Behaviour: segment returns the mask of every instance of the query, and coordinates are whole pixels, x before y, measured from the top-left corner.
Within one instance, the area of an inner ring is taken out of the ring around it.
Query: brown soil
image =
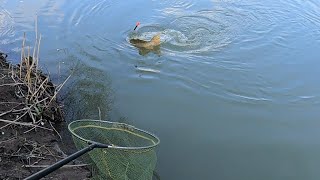
[[[55,131],[59,125],[61,130],[66,133],[66,126],[62,119],[61,111],[54,110],[45,112],[45,115],[40,117],[44,119],[50,119],[41,121],[41,124],[36,127],[32,126],[32,120],[29,114],[22,114],[23,110],[25,107],[26,99],[20,96],[19,96],[16,83],[11,76],[12,69],[9,64],[5,61],[6,55],[0,52],[0,165],[0,179],[23,179],[47,166],[52,164],[66,157],[66,155],[76,151],[69,136],[62,136],[62,139]],[[89,167],[77,160],[64,167],[48,175],[44,179],[87,179],[90,175]],[[11,124],[7,122],[15,121],[21,124]],[[18,120],[19,116],[23,116]]]

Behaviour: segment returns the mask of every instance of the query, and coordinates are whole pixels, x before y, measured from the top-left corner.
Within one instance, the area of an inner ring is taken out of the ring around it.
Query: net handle
[[[107,148],[111,146],[107,145],[106,145],[98,143],[89,143],[90,145],[74,153],[66,158],[61,160],[50,166],[32,175],[24,179],[27,180],[37,180],[45,176],[58,169],[64,165],[75,159],[92,150],[96,148]]]

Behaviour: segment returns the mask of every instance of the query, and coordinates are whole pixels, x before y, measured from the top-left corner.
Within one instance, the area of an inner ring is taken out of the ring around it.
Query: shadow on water
[[[87,118],[92,119],[100,119],[108,120],[108,115],[111,109],[113,101],[113,92],[111,88],[111,81],[105,72],[95,68],[86,66],[85,64],[80,63],[75,67],[75,71],[72,75],[74,80],[69,83],[67,92],[64,96],[65,100],[64,102],[65,106],[66,118],[69,122],[74,120]]]
[[[153,53],[159,56],[161,55],[161,53],[160,46],[157,46],[151,49],[144,48],[142,47],[135,47],[138,48],[139,52],[140,55],[145,56],[150,53],[152,52]]]
[[[89,119],[99,119],[111,121],[115,121],[123,123],[130,123],[129,119],[125,117],[121,117],[118,119],[114,119],[109,116],[113,103],[113,91],[111,88],[111,81],[106,73],[96,68],[87,66],[83,63],[79,62],[74,69],[75,69],[72,75],[74,80],[68,84],[67,94],[64,95],[65,101],[64,99],[65,105],[66,119],[69,123],[75,120],[88,118]],[[74,147],[73,141],[70,133],[66,130],[62,130],[61,135],[64,139],[63,144],[63,148],[68,153],[72,153],[76,147]],[[90,156],[87,154],[76,160],[83,160],[86,162],[91,162]],[[94,178],[99,178],[99,175],[95,174],[98,172],[96,167],[94,164],[91,169]],[[152,180],[160,180],[160,174],[154,170]],[[66,129],[66,127],[59,127],[62,129]]]

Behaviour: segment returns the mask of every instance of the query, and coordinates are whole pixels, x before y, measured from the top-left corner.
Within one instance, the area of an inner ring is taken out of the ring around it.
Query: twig
[[[26,33],[24,32],[23,40],[22,45],[21,56],[21,60],[19,69],[20,69],[19,73],[20,77],[19,75],[20,79],[22,75],[22,70],[23,60],[25,56],[24,52],[25,44],[26,37]]]
[[[30,108],[23,108],[18,110],[14,110],[14,108],[11,109],[11,110],[4,112],[0,114],[0,117],[12,112],[13,113],[23,111],[28,109]]]
[[[4,112],[0,114],[0,117],[12,112],[13,110],[12,108],[11,110]]]
[[[36,105],[36,102],[34,105],[33,103],[30,107],[26,108],[27,111],[23,114],[19,116],[20,117],[10,122],[16,122],[17,121],[26,115],[32,107]],[[10,125],[10,123],[5,125],[1,127],[0,128],[1,129],[2,129]],[[47,97],[42,100],[38,102],[39,103],[44,101],[48,99],[48,97]]]
[[[21,85],[25,83],[9,83],[7,84],[1,84],[0,87],[5,86],[12,86]]]
[[[29,109],[28,112],[33,122],[34,125],[36,122],[36,120],[32,112],[31,113],[31,109]]]
[[[32,168],[45,168],[50,166],[52,165],[24,165],[21,167]],[[89,164],[79,164],[75,165],[65,165],[60,168],[65,168],[80,167],[89,166]]]
[[[39,159],[33,163],[31,164],[33,165],[37,164],[44,159]],[[30,166],[30,163],[29,164]]]
[[[0,104],[17,104],[22,105],[26,103],[14,102],[0,102]]]
[[[46,154],[44,155],[51,156],[55,159],[56,162],[57,160],[56,156],[57,157],[58,156],[53,155],[53,154],[50,150],[50,149],[45,146],[43,147],[51,154]],[[60,157],[58,158],[62,158],[64,157]],[[43,154],[44,154],[44,153],[43,152]]]
[[[36,127],[32,127],[32,128],[22,133],[24,133],[25,134],[33,130],[34,129],[36,129]]]
[[[29,112],[27,110],[26,112],[19,116],[19,117],[12,121],[10,122],[15,122],[22,118],[23,117]],[[12,123],[10,123],[5,125],[1,127],[0,128],[1,129],[2,129],[10,125]]]
[[[16,137],[15,137],[2,141],[0,141],[0,144],[3,143],[16,139]]]
[[[25,134],[33,130],[34,129],[36,129],[36,127],[32,127],[32,128],[24,132],[24,134]],[[33,124],[37,124],[42,121],[42,119],[40,120]]]
[[[28,92],[28,93],[32,91],[30,85],[30,69],[31,71],[30,66],[30,46],[28,46],[28,55],[26,59],[27,60],[26,64],[27,72],[25,78],[27,82]]]
[[[19,93],[23,96],[18,95],[16,91],[15,92],[16,96],[20,98],[25,96],[20,86],[14,86],[18,88],[18,93]],[[16,82],[13,72],[11,77],[14,82],[17,83],[17,80]],[[23,84],[25,84],[24,82]]]
[[[44,157],[37,156],[33,155],[21,154],[11,154],[3,153],[2,155],[8,156],[11,157],[21,157],[34,158],[43,159],[47,159]]]
[[[38,89],[31,95],[30,99],[34,98],[32,97],[35,96],[36,93],[43,87],[44,83],[46,83],[48,81],[49,77],[48,77],[44,80],[43,81]]]
[[[37,54],[36,65],[36,71],[37,73],[39,62],[39,53],[40,47],[41,37],[42,37],[40,33],[38,44]]]
[[[0,77],[0,79],[2,79],[6,77],[6,75],[2,74],[1,73],[2,77]],[[59,63],[60,63],[60,62],[59,61]]]
[[[38,37],[37,26],[37,22],[38,16],[36,16],[35,21],[35,35],[36,37],[34,46],[33,50],[33,54],[32,58],[33,56],[33,61],[30,69],[32,69],[34,65],[34,63],[36,59],[35,55],[36,51],[36,49],[38,41]]]
[[[51,129],[40,126],[30,123],[17,122],[8,120],[0,119],[1,123],[2,122],[13,124],[21,125],[25,126],[29,126],[36,127],[44,129],[51,131],[54,131]]]
[[[52,128],[57,134],[62,141],[62,138],[58,131],[55,129],[50,121],[51,120],[48,121]]]
[[[71,73],[66,79],[59,87],[54,94],[54,95],[51,99],[48,104],[49,104],[54,100],[52,99],[56,98],[57,94],[68,80],[71,76]]]

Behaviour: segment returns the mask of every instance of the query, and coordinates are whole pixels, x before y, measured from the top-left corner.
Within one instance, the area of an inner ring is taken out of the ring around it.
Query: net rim
[[[138,150],[147,149],[151,149],[155,147],[160,144],[160,139],[155,135],[147,131],[140,129],[128,124],[124,123],[114,122],[103,120],[96,120],[86,119],[82,119],[80,120],[75,120],[68,124],[68,129],[71,134],[77,138],[85,142],[90,143],[94,143],[101,144],[101,143],[93,141],[83,138],[74,132],[71,127],[74,124],[82,122],[94,122],[105,123],[115,125],[113,124],[120,125],[124,125],[134,129],[135,130],[141,132],[150,136],[156,140],[153,145],[147,146],[131,147],[115,146],[111,144],[103,144],[107,146],[107,148],[119,149],[128,150]]]

